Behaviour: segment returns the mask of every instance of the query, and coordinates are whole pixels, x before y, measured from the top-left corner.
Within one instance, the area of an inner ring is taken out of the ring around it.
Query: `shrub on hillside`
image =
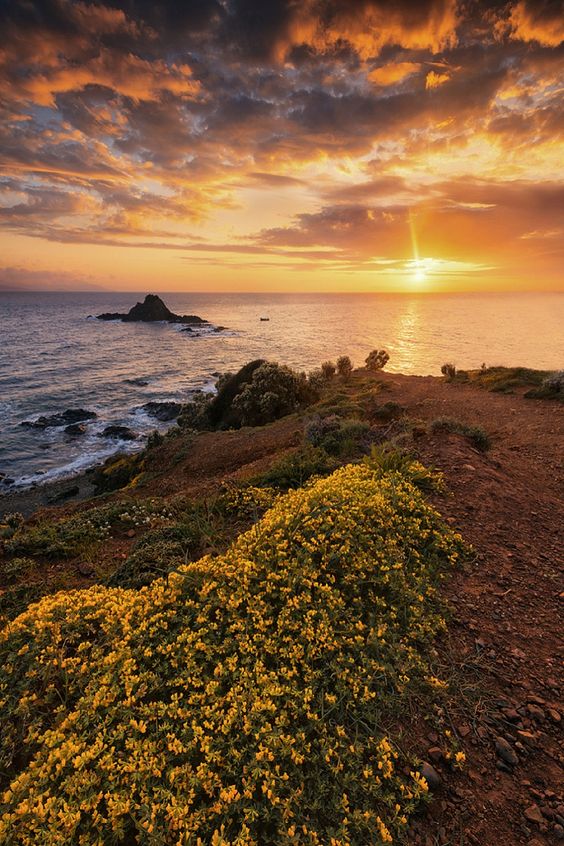
[[[405,838],[410,817],[427,790],[426,782],[383,727],[394,725],[415,691],[422,706],[430,711],[439,704],[429,654],[433,636],[445,627],[435,598],[440,581],[461,555],[461,542],[400,470],[389,473],[351,464],[324,480],[279,498],[258,525],[240,537],[222,557],[207,556],[139,591],[101,587],[58,593],[31,607],[0,633],[0,704],[4,720],[0,743],[0,765],[8,783],[0,825],[0,841],[7,846],[19,844],[201,843],[273,846],[303,844],[385,843]]]
[[[307,425],[305,431],[305,440],[314,446],[323,448],[330,456],[350,456],[356,452],[364,452],[368,450],[370,428],[369,424],[363,421],[352,419],[344,419],[335,415],[323,417],[315,417]]]
[[[336,370],[336,366],[333,362],[329,361],[324,361],[321,366],[321,370],[325,380],[329,381],[335,376]]]
[[[234,397],[231,407],[231,417],[234,426],[259,426],[273,421],[293,412],[314,398],[310,387],[304,374],[300,374],[288,367],[266,361],[253,371],[251,379],[245,383],[239,393]]]
[[[459,434],[469,439],[478,450],[485,451],[490,448],[490,439],[486,432],[482,427],[475,425],[468,425],[454,419],[446,417],[441,417],[434,420],[429,424],[429,428],[432,433],[441,432],[449,432]]]
[[[441,368],[441,373],[448,379],[454,379],[456,375],[456,368],[454,364],[448,363],[444,363]]]
[[[352,373],[353,369],[353,365],[351,360],[349,356],[344,355],[337,358],[337,373],[343,380],[347,381],[350,377]]]
[[[365,361],[367,370],[376,371],[383,369],[388,362],[390,357],[387,351],[375,349],[369,353]]]

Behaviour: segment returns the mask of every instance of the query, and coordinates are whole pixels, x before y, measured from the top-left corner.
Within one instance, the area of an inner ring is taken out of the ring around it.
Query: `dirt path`
[[[526,400],[518,395],[495,395],[470,386],[453,386],[435,379],[385,376],[391,398],[407,407],[409,415],[429,421],[443,415],[484,427],[492,439],[492,447],[486,454],[474,450],[466,439],[455,435],[422,436],[418,446],[423,460],[442,469],[453,496],[436,501],[439,508],[473,546],[477,557],[467,572],[459,572],[448,586],[448,595],[456,610],[448,637],[440,647],[446,659],[461,661],[461,687],[479,671],[491,694],[474,705],[473,713],[459,714],[458,734],[469,763],[464,773],[454,776],[437,762],[435,767],[447,777],[429,813],[412,831],[413,844],[477,844],[495,846],[551,844],[564,841],[562,663],[563,535],[564,408],[556,403]],[[427,745],[437,746],[432,735]]]

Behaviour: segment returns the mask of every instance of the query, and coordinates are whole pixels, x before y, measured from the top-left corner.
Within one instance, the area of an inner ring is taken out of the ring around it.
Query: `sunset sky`
[[[137,0],[92,3],[63,0],[0,0],[0,289],[101,289],[142,291],[358,291],[561,290],[564,264],[563,106],[564,100],[564,19],[561,2],[456,2],[452,0],[188,0],[184,3]]]

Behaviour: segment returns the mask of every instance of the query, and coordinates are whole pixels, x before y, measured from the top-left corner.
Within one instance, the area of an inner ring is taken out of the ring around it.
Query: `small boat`
[[[260,321],[265,322],[265,321],[269,321],[271,319],[268,317],[262,317],[261,316]]]

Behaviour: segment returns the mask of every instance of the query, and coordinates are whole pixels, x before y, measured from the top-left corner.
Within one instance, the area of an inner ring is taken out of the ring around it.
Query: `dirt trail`
[[[457,573],[446,589],[456,612],[441,651],[462,661],[461,686],[479,670],[491,695],[474,705],[473,714],[460,714],[459,737],[468,762],[465,772],[455,775],[435,764],[447,776],[428,814],[415,828],[411,836],[414,844],[478,844],[482,846],[539,845],[564,842],[562,662],[563,537],[564,515],[564,408],[556,403],[526,400],[519,395],[495,395],[471,386],[451,385],[432,378],[401,377],[389,374],[384,377],[391,398],[407,407],[409,415],[428,421],[443,415],[484,427],[492,439],[492,448],[485,454],[473,449],[466,438],[454,435],[423,436],[418,443],[422,459],[442,469],[453,495],[436,501],[439,508],[474,547],[477,559],[466,571]],[[435,746],[432,735],[426,745]]]

